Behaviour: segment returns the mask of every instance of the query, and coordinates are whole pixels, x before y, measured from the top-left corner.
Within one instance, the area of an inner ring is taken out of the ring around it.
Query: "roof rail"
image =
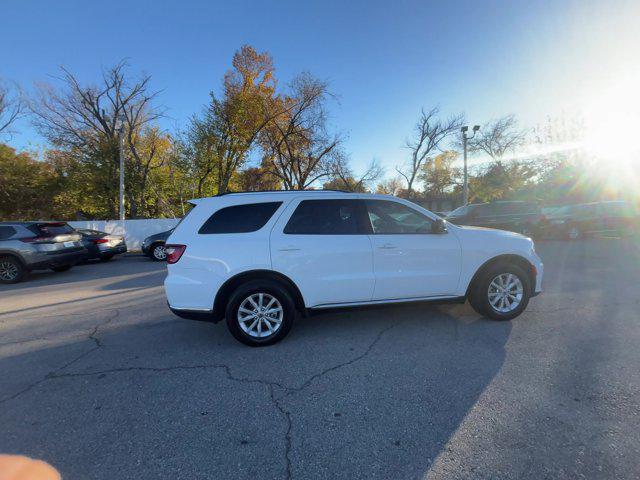
[[[331,189],[305,190],[299,190],[272,190],[250,191],[230,191],[214,195],[214,197],[218,197],[233,194],[249,194],[272,193],[290,193],[294,192],[301,193],[316,193],[325,192],[354,193],[345,190]]]

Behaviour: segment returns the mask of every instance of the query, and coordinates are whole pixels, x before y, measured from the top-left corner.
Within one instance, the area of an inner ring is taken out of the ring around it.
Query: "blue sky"
[[[4,0],[2,8],[3,19],[0,34],[0,78],[20,83],[28,92],[36,81],[50,81],[62,64],[89,83],[97,79],[101,68],[127,57],[132,71],[152,74],[154,88],[163,90],[159,100],[169,108],[165,128],[184,127],[189,116],[206,104],[209,90],[219,91],[223,75],[235,50],[245,43],[272,54],[281,86],[298,73],[306,70],[327,81],[339,100],[331,105],[331,124],[348,138],[346,147],[357,169],[375,157],[386,167],[388,174],[407,157],[402,146],[423,106],[439,105],[444,113],[465,112],[470,123],[481,123],[493,117],[515,112],[528,127],[564,110],[579,109],[604,83],[636,58],[635,38],[638,9],[634,2],[556,1],[362,1],[282,2],[208,1],[113,1],[105,2]],[[43,143],[26,121],[9,143],[20,148]]]

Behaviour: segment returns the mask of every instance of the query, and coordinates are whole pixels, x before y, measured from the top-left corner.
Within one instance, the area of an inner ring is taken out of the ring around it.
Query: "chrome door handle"
[[[393,249],[397,248],[396,245],[391,244],[387,243],[388,244],[384,244],[381,246],[377,248],[381,249]]]
[[[278,251],[284,252],[293,251],[299,251],[300,249],[300,248],[292,246],[288,246],[283,248],[278,249]]]

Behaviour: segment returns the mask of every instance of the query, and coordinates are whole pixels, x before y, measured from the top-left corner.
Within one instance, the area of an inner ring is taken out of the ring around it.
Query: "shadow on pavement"
[[[0,370],[15,378],[5,379],[2,398],[19,395],[0,404],[1,451],[31,455],[48,460],[69,478],[422,478],[480,396],[502,367],[512,324],[480,320],[463,306],[398,305],[327,313],[300,320],[285,341],[269,348],[251,349],[236,343],[223,326],[178,320],[157,321],[160,306],[152,304],[119,311],[119,315],[95,317],[84,338],[54,346],[44,344],[0,355]]]

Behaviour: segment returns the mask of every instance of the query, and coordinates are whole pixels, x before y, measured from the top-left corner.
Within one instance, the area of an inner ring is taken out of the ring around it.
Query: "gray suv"
[[[31,270],[42,269],[51,269],[57,272],[68,270],[87,255],[87,250],[82,246],[80,234],[65,222],[0,222],[0,283],[16,283],[22,280]]]

